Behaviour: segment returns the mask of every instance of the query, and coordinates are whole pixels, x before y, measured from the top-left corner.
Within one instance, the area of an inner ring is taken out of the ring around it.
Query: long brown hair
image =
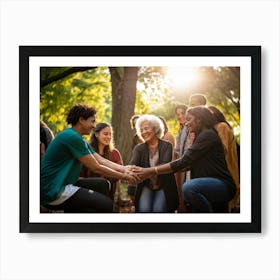
[[[102,130],[107,127],[110,127],[111,131],[112,139],[113,139],[113,131],[112,126],[108,123],[98,123],[93,130],[90,137],[89,143],[97,153],[99,153],[99,149],[98,147],[99,141],[97,137],[96,138],[96,133],[98,133]],[[114,148],[113,140],[112,140],[111,140],[109,145],[105,146],[104,149],[104,153],[102,156],[107,159],[109,159],[111,153]]]

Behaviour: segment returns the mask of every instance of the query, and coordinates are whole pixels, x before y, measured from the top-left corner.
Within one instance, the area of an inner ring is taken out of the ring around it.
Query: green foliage
[[[238,142],[240,138],[240,67],[219,67],[215,68],[211,67],[200,67],[199,70],[201,77],[201,83],[200,87],[204,89],[208,99],[208,104],[216,106],[225,116],[227,120],[232,126]]]
[[[71,68],[72,67],[41,67],[40,70],[40,79],[42,80],[46,80],[53,77],[63,73]]]
[[[111,87],[109,74],[106,67],[101,67],[96,69],[82,72],[78,72],[50,84],[41,89],[40,99],[40,104],[41,118],[48,124],[55,134],[61,131],[67,127],[66,120],[67,114],[72,106],[77,103],[85,103],[94,107],[97,111],[98,118],[104,121],[110,121],[111,117]],[[53,76],[66,70],[66,68],[41,68],[41,74],[46,78]]]
[[[196,83],[189,84],[186,88],[178,89],[167,80],[167,67],[140,67],[138,74],[137,91],[136,96],[135,113],[140,115],[146,113],[164,116],[167,121],[171,133],[175,136],[178,130],[178,124],[175,114],[175,103],[181,102],[187,105],[191,94],[196,93],[202,93],[206,95],[208,100],[208,105],[214,105],[223,112],[227,119],[234,129],[235,134],[239,140],[240,128],[239,104],[240,98],[240,80],[238,67],[196,67],[194,70],[198,78]],[[67,125],[65,122],[67,113],[72,106],[77,103],[87,103],[97,109],[97,121],[104,121],[111,122],[112,115],[112,103],[110,75],[109,71],[107,67],[98,67],[97,69],[74,73],[65,77],[42,88],[40,98],[41,117],[51,128],[55,134],[64,129]],[[69,67],[41,67],[41,79],[45,80],[69,70]],[[118,67],[117,70],[120,77],[123,77],[124,71],[124,67]]]

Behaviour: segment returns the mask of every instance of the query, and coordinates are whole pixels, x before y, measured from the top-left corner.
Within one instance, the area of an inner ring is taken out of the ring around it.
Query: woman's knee
[[[182,187],[182,192],[185,199],[191,196],[195,191],[195,186],[196,186],[194,182],[193,183],[191,179],[190,181],[185,182]]]

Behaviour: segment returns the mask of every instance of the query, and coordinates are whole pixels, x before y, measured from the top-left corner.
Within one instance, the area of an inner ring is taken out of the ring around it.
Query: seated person
[[[157,167],[172,160],[173,150],[172,144],[169,142],[161,139],[164,132],[164,126],[162,121],[157,117],[153,115],[143,115],[136,121],[136,129],[138,137],[142,139],[143,143],[139,144],[134,148],[132,158],[129,164],[144,167]],[[173,174],[162,175],[154,174],[150,178],[145,180],[137,185],[135,197],[135,208],[136,212],[145,213],[160,213],[175,212],[178,206],[178,195],[175,177]]]
[[[47,208],[55,210],[63,210],[67,212],[81,213],[86,212],[112,212],[113,206],[112,200],[107,196],[84,187],[79,187],[76,183],[79,177],[82,165],[84,165],[93,172],[106,176],[125,180],[133,183],[137,183],[137,176],[126,167],[112,162],[104,158],[94,151],[88,143],[84,140],[83,135],[89,135],[94,127],[96,111],[94,108],[81,104],[77,104],[70,109],[67,118],[67,122],[72,127],[66,129],[57,135],[50,144],[41,162],[40,199],[40,204]]]
[[[182,189],[184,202],[190,204],[192,212],[198,212],[205,213],[214,212],[213,203],[227,203],[234,198],[236,191],[236,186],[232,177],[227,167],[223,145],[219,136],[215,128],[215,120],[209,109],[204,106],[191,107],[187,112],[187,126],[189,131],[195,133],[196,137],[192,146],[186,150],[183,156],[176,160],[162,165],[152,167],[144,168],[135,167],[133,171],[137,171],[143,180],[156,175],[173,173],[185,168],[191,171],[191,179],[184,183]]]
[[[113,142],[113,131],[111,125],[107,123],[98,123],[92,131],[89,143],[94,150],[96,152],[103,157],[113,162],[118,164],[123,165],[122,158],[119,151],[114,147]],[[119,197],[120,195],[120,180],[114,178],[104,177],[110,181],[111,185],[109,193],[110,198],[114,201],[114,197],[117,188]],[[91,171],[87,168],[84,165],[79,176],[87,178],[90,177],[103,177],[103,175],[98,174]]]

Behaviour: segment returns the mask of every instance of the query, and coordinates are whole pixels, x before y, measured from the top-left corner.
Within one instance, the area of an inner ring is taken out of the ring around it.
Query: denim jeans
[[[213,204],[218,203],[227,203],[231,198],[231,196],[227,186],[224,182],[220,180],[215,178],[206,177],[204,178],[198,178],[192,179],[188,181],[183,184],[182,189],[184,200],[185,203],[189,203],[193,212],[208,213],[213,211]]]
[[[143,187],[139,200],[139,212],[144,213],[166,213],[167,211],[167,205],[165,196],[164,191],[163,189],[156,190],[152,190],[148,187]]]

